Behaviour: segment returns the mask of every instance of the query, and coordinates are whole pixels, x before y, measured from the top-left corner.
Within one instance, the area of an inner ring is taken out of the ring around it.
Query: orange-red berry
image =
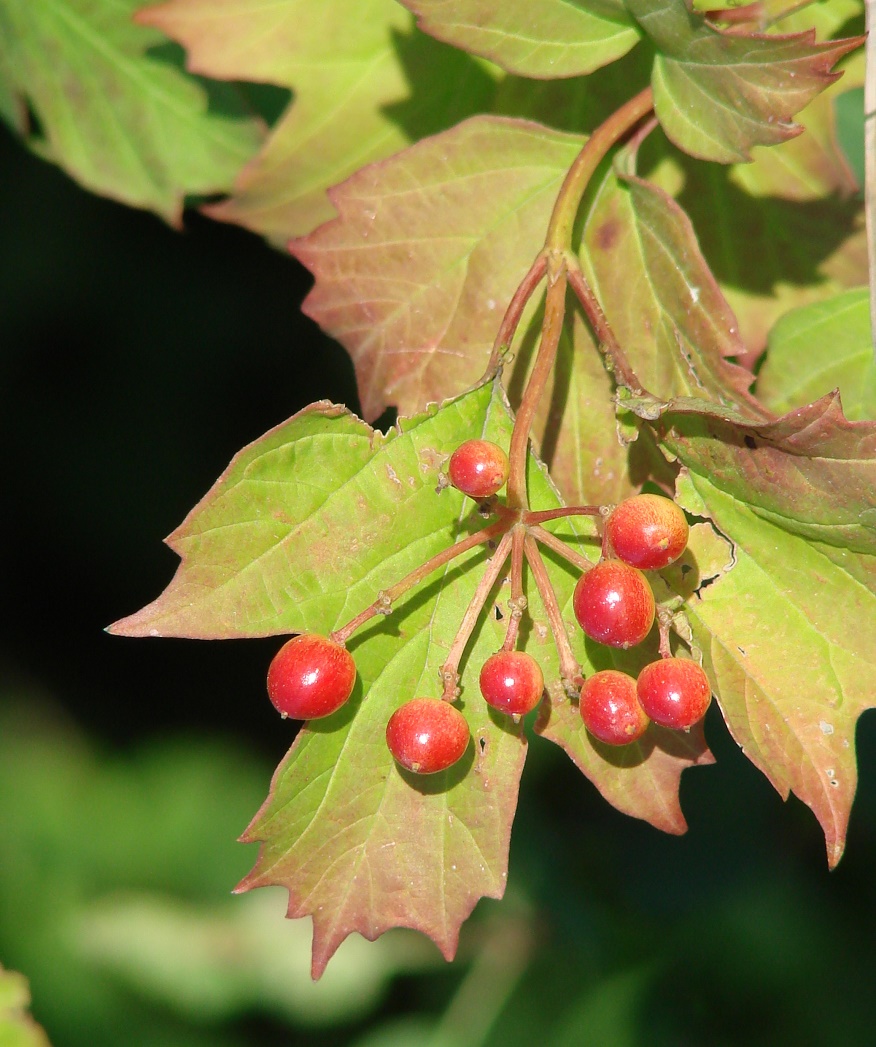
[[[676,658],[666,658],[646,665],[640,672],[637,682],[637,695],[640,703],[652,720],[662,726],[678,729],[687,729],[704,717],[711,700],[711,688],[704,670],[696,663],[688,659]]]
[[[406,769],[421,774],[437,773],[450,767],[462,757],[468,745],[470,736],[467,722],[460,711],[443,700],[426,697],[411,699],[393,713],[386,727],[387,745],[394,758]]]
[[[642,494],[630,498],[616,506],[606,520],[605,534],[616,556],[629,565],[644,570],[659,570],[678,559],[686,547],[689,534],[689,526],[683,511],[676,503],[667,498],[651,494]]]
[[[643,735],[649,724],[649,718],[638,701],[636,680],[627,674],[616,670],[603,670],[587,679],[581,689],[579,709],[582,719],[589,732],[601,741],[613,745],[628,744],[637,740]]]
[[[541,700],[544,688],[544,678],[538,662],[528,653],[516,651],[499,651],[488,658],[481,670],[479,680],[481,692],[488,704],[505,713],[517,716],[524,715],[536,707]]]
[[[498,492],[508,479],[509,471],[509,460],[505,451],[493,442],[477,439],[471,439],[461,444],[452,454],[448,466],[448,473],[451,484],[465,494],[475,499],[486,498]]]
[[[646,577],[638,570],[618,560],[610,559],[597,564],[579,578],[573,596],[573,608],[576,618],[587,636],[601,643],[620,648],[628,648],[643,641],[652,627],[655,615],[655,601]]]
[[[272,660],[268,671],[267,688],[271,701],[283,716],[304,720],[327,716],[334,712],[348,700],[355,684],[356,668],[352,657],[344,647],[323,636],[312,634],[302,634],[286,642]]]

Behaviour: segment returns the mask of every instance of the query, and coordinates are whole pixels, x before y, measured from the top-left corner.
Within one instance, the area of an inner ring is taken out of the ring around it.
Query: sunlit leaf
[[[367,417],[377,417],[390,402],[406,414],[472,384],[483,371],[506,305],[539,251],[554,199],[566,170],[581,146],[580,140],[524,122],[482,116],[418,144],[387,161],[362,170],[330,194],[340,216],[293,245],[293,252],[316,274],[316,286],[305,301],[304,310],[348,349],[356,367],[361,402]]]
[[[728,727],[745,753],[785,797],[791,791],[812,808],[825,832],[829,864],[835,865],[841,855],[857,779],[854,739],[857,716],[876,703],[876,569],[874,558],[803,538],[764,518],[749,500],[711,482],[704,472],[691,473],[680,481],[679,495],[686,508],[699,515],[708,515],[733,544],[735,565],[690,599],[686,609],[706,666],[717,685],[718,699]],[[680,575],[676,579],[680,592],[690,593]]]
[[[871,325],[868,288],[859,288],[818,303],[791,311],[782,317],[771,332],[766,360],[758,374],[757,393],[767,406],[779,413],[803,406],[834,389],[840,389],[845,417],[854,420],[876,418],[876,363]]]
[[[440,694],[440,671],[490,552],[480,546],[448,564],[397,601],[389,620],[378,618],[349,641],[359,676],[351,701],[330,717],[305,725],[277,773],[268,799],[245,836],[263,843],[259,861],[240,889],[276,883],[289,889],[289,915],[314,917],[313,971],[318,975],[342,940],[354,930],[372,939],[393,925],[417,928],[432,937],[447,957],[455,950],[460,925],[481,896],[499,897],[505,886],[509,837],[526,744],[522,728],[485,705],[476,683],[479,667],[503,640],[510,593],[500,580],[461,666],[461,704],[474,740],[460,763],[426,779],[398,770],[385,744],[385,727],[392,712],[409,697]],[[413,420],[405,419],[385,438],[338,407],[315,404],[240,453],[172,540],[184,559],[173,582],[156,602],[112,628],[126,635],[238,636],[310,630],[326,633],[370,605],[376,596],[443,548],[480,525],[473,503],[451,488],[437,492],[439,469],[463,437],[477,434],[508,444],[511,421],[500,386],[492,382]],[[682,767],[708,761],[703,745],[664,738],[651,752],[643,749],[620,781],[613,754],[591,753],[585,771],[612,803],[663,828],[684,829],[676,796]],[[553,705],[565,701],[546,613],[531,579],[527,581],[528,622],[522,643],[542,665]],[[592,659],[570,610],[576,571],[547,554],[548,569],[577,658],[589,673]],[[534,507],[552,508],[559,502],[544,470],[531,458],[528,481]],[[548,525],[577,544],[592,526],[563,519]]]
[[[801,129],[792,118],[840,74],[830,71],[841,57],[861,44],[861,39],[816,43],[814,32],[782,36],[718,31],[689,9],[684,0],[628,0],[626,5],[658,49],[653,76],[656,112],[667,135],[679,148],[704,159],[726,163],[747,160],[754,145],[776,145],[800,133]]]
[[[631,173],[635,157],[633,153],[622,153],[597,187],[584,232],[583,257],[594,290],[619,341],[643,384],[657,396],[697,395],[725,403],[733,402],[756,416],[761,413],[747,391],[751,375],[725,359],[743,353],[736,320],[702,255],[690,219],[667,193]]]
[[[800,536],[869,555],[876,554],[876,507],[872,498],[876,479],[876,423],[848,421],[843,414],[839,396],[834,393],[773,421],[753,422],[736,412],[693,399],[680,398],[657,406],[660,418],[654,423],[660,442],[694,474],[704,476],[710,484],[748,506],[754,514]],[[656,402],[626,400],[632,411],[649,416]]]
[[[417,15],[420,28],[434,36],[466,51],[488,57],[507,70],[527,76],[542,78],[568,77],[586,74],[621,57],[639,40],[639,34],[621,1],[613,0],[509,0],[400,0]]]
[[[293,89],[294,99],[263,150],[241,175],[232,198],[209,209],[211,216],[242,224],[279,242],[307,232],[334,213],[324,191],[367,163],[392,154],[415,139],[437,131],[487,106],[494,82],[477,61],[412,29],[413,17],[393,0],[281,0],[256,6],[248,0],[173,0],[139,15],[141,21],[157,26],[187,48],[189,67],[211,77],[271,83]]]
[[[244,107],[234,87],[207,83],[184,72],[176,49],[157,31],[133,24],[131,19],[141,0],[40,0],[34,3],[0,0],[0,94],[3,112],[28,139],[32,149],[61,166],[85,187],[134,206],[152,209],[171,222],[179,222],[185,195],[224,192],[261,142],[263,128]],[[27,128],[25,104],[34,112],[39,127]]]

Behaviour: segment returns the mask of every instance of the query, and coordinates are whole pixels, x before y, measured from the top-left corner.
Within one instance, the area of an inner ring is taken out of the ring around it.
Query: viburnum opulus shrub
[[[88,186],[177,220],[186,195],[222,194],[203,210],[289,247],[316,279],[303,309],[350,351],[366,419],[395,406],[399,421],[384,433],[333,403],[314,403],[242,450],[169,541],[183,563],[157,601],[111,627],[119,635],[217,638],[278,636],[266,687],[281,716],[304,721],[244,839],[261,842],[259,860],[238,889],[278,883],[289,889],[289,916],[313,916],[315,976],[352,930],[372,939],[393,925],[420,928],[451,958],[462,922],[480,897],[502,895],[519,778],[532,734],[562,747],[611,804],[672,834],[686,829],[677,794],[683,769],[712,762],[701,721],[713,698],[734,738],[784,797],[794,792],[822,823],[831,866],[840,859],[856,780],[854,724],[876,695],[876,405],[862,204],[837,136],[837,108],[864,77],[858,0],[690,7],[682,0],[610,0],[572,5],[551,0],[278,1],[265,7],[234,0],[175,0],[153,7],[60,1],[51,10],[0,1],[2,110],[24,135],[42,133],[38,145]],[[258,114],[255,81],[292,89],[293,100],[275,121]],[[102,49],[59,29],[61,9],[84,26],[102,16]],[[71,101],[36,74],[47,57],[83,89]],[[168,37],[186,48],[189,72],[157,62],[153,49]],[[101,108],[108,93],[118,101],[112,130]]]

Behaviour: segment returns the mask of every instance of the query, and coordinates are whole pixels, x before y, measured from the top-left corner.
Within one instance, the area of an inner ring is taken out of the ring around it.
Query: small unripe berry
[[[356,668],[352,657],[345,648],[325,637],[313,634],[303,634],[290,639],[276,654],[268,669],[267,688],[271,701],[283,716],[303,720],[327,716],[334,712],[346,702],[352,692],[356,677]]]
[[[481,692],[488,704],[501,711],[516,717],[524,715],[536,707],[542,698],[544,687],[543,673],[538,663],[531,655],[517,651],[499,651],[488,658],[481,670],[479,680]]]
[[[614,670],[602,670],[586,680],[581,690],[579,710],[583,721],[589,732],[603,742],[613,745],[628,744],[637,740],[645,733],[650,721],[638,700],[636,680],[625,673]]]
[[[668,498],[651,494],[642,494],[630,498],[619,504],[608,516],[605,526],[605,534],[617,557],[629,565],[645,570],[660,570],[680,557],[686,547],[689,534],[689,525],[681,508]]]
[[[676,729],[687,729],[704,717],[711,700],[711,688],[704,670],[696,663],[688,659],[676,658],[666,658],[646,665],[640,672],[637,683],[637,695],[640,703],[652,720],[663,726]]]
[[[573,597],[573,608],[576,618],[587,636],[602,643],[619,648],[628,648],[643,641],[650,630],[655,616],[655,601],[647,579],[640,571],[618,560],[609,559],[597,564],[579,578]]]
[[[386,727],[387,745],[394,758],[406,769],[421,774],[431,774],[445,770],[462,757],[468,745],[470,736],[467,721],[460,711],[443,700],[426,697],[411,699],[393,713]]]
[[[497,493],[506,482],[509,474],[509,460],[505,451],[496,444],[485,440],[473,439],[463,442],[451,455],[448,467],[448,473],[451,484],[465,494],[475,499],[487,498]]]

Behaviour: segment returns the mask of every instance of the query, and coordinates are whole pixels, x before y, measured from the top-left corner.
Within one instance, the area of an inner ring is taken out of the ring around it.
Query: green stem
[[[546,248],[560,251],[571,249],[573,228],[583,195],[591,177],[611,147],[617,143],[635,124],[653,108],[653,92],[649,86],[619,108],[596,129],[584,146],[569,170],[558,195],[549,224],[546,240]]]

